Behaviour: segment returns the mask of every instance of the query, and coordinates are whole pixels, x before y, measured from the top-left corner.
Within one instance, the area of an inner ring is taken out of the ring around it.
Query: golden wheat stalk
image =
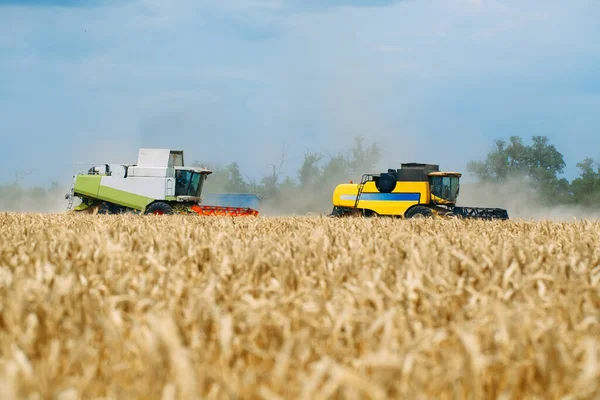
[[[52,398],[67,399],[138,399],[303,398],[518,399],[523,398],[584,399],[600,397],[599,339],[600,335],[600,223],[590,221],[558,222],[355,219],[333,219],[314,217],[258,218],[35,215],[0,213],[0,391],[6,399]]]

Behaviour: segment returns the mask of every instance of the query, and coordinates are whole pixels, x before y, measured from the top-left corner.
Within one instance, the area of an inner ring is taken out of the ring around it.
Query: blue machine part
[[[258,209],[261,197],[256,194],[244,194],[214,193],[204,193],[202,196],[202,204],[209,205],[231,207],[236,207]]]
[[[411,202],[420,200],[420,193],[370,193],[364,192],[360,194],[360,200],[386,201],[409,201]],[[355,200],[357,196],[353,194],[351,195],[340,195],[341,200]]]

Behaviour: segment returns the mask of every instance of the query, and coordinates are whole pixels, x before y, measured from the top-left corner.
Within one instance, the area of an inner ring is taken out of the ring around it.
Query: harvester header
[[[462,174],[458,172],[440,171],[438,164],[411,163],[402,163],[400,169],[388,169],[387,172],[363,175],[360,183],[339,184],[334,190],[332,199],[333,205],[332,216],[347,216],[352,215],[375,216],[392,216],[406,218],[442,216],[454,216],[460,218],[493,219],[500,219],[505,220],[509,218],[507,210],[499,208],[469,207],[456,206],[460,187],[459,182]]]
[[[105,164],[93,165],[85,172],[79,171],[74,174],[71,191],[65,196],[69,201],[69,210],[106,214],[115,214],[128,213],[161,215],[178,213],[182,214],[193,213],[201,215],[227,215],[231,216],[258,215],[258,211],[250,208],[226,207],[203,205],[201,197],[204,182],[212,172],[207,168],[184,166],[184,154],[182,150],[159,149],[143,148],[139,150],[137,163],[132,165],[123,164],[113,165]],[[74,198],[81,198],[81,204],[73,208]]]

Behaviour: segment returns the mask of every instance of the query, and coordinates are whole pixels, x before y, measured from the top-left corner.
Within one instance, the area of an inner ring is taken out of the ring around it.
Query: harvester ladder
[[[71,187],[70,194],[69,196],[67,210],[69,211],[72,209],[74,201],[75,196],[74,195],[75,177],[76,172],[75,172],[73,180]]]
[[[358,190],[357,195],[355,200],[354,209],[357,209],[359,201],[360,201],[360,197],[363,191],[365,185],[368,179],[368,175],[363,175],[360,183],[358,186]]]
[[[73,205],[74,200],[74,196],[71,195],[69,199],[68,206],[67,205],[67,210],[71,210]]]

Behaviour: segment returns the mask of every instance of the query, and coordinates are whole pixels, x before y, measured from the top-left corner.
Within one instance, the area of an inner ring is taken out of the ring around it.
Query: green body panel
[[[89,208],[89,205],[84,202],[82,202],[82,203],[75,207],[74,206],[74,211],[81,211],[85,210]]]
[[[156,199],[154,199],[101,185],[102,176],[96,175],[78,175],[75,182],[74,191],[75,195],[96,199],[139,210],[145,210],[146,207]]]
[[[106,201],[123,206],[140,210],[144,210],[147,206],[155,200],[144,196],[134,194],[120,190],[100,185],[97,198]]]
[[[74,193],[89,196],[95,198],[97,197],[102,177],[98,175],[77,175],[74,187]]]

